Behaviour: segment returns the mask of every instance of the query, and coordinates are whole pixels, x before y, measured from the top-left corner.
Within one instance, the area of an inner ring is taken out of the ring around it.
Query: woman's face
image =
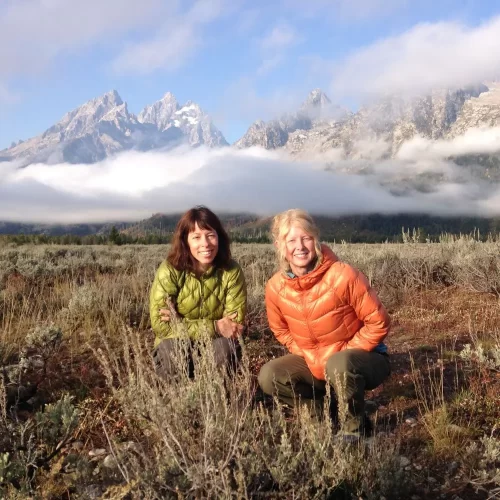
[[[191,255],[198,261],[200,270],[207,270],[210,266],[217,255],[218,247],[218,236],[215,230],[211,229],[201,229],[196,222],[195,227],[193,231],[189,232],[187,240]]]
[[[293,224],[285,238],[286,250],[285,256],[293,272],[298,276],[300,276],[308,272],[317,255],[316,251],[314,238],[308,233],[298,224]]]

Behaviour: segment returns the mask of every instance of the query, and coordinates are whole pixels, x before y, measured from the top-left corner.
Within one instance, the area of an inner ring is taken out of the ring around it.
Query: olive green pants
[[[338,415],[338,420],[343,430],[347,432],[364,432],[365,411],[364,391],[377,388],[390,374],[390,365],[388,355],[356,349],[342,351],[334,354],[328,359],[325,367],[326,377],[333,390],[329,412],[331,417],[336,420],[337,412],[341,413],[344,407],[344,415]],[[313,376],[304,359],[297,355],[289,354],[270,361],[261,368],[258,378],[259,385],[265,394],[277,396],[280,400],[293,407],[299,402],[308,406],[313,416],[320,418],[323,412],[323,402],[326,391],[326,382],[318,379]]]

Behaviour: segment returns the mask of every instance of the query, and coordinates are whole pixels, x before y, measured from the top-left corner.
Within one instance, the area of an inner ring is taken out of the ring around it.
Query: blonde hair
[[[276,246],[277,255],[281,269],[285,271],[289,270],[290,266],[286,258],[286,237],[290,230],[293,224],[297,224],[307,233],[313,237],[318,261],[321,262],[322,258],[322,254],[319,236],[319,230],[317,226],[309,213],[301,209],[290,209],[276,215],[273,219],[271,227],[271,234]]]

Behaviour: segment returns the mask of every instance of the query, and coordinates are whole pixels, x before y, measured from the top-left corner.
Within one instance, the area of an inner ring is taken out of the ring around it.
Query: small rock
[[[411,495],[411,500],[420,500],[421,497],[417,495],[413,495],[412,497]]]
[[[455,461],[451,462],[448,468],[448,472],[450,475],[454,475],[457,471],[459,467],[459,463]]]
[[[422,466],[420,465],[416,465],[414,466],[416,470],[420,471],[422,470]]]
[[[92,457],[101,457],[107,454],[106,449],[100,448],[102,449],[93,449],[89,451],[89,456]]]
[[[43,359],[38,355],[34,355],[29,358],[29,361],[32,367],[36,369],[42,369],[45,365],[45,363]]]
[[[400,465],[401,467],[405,467],[409,466],[411,462],[408,458],[404,456],[400,456],[399,459]]]
[[[102,463],[102,466],[107,468],[110,469],[116,469],[117,467],[117,462],[114,456],[112,455],[107,455],[104,459]]]
[[[141,453],[141,448],[139,444],[133,441],[128,441],[121,443],[119,446],[121,450],[126,451],[131,451],[137,453],[137,454]]]
[[[95,484],[91,484],[84,489],[84,497],[92,500],[101,498],[103,491],[101,487],[101,486]]]
[[[432,484],[434,484],[438,481],[433,477],[428,477],[428,482]]]
[[[416,424],[417,422],[418,421],[414,418],[412,417],[408,417],[410,418],[405,419],[405,423],[412,425],[410,424]]]

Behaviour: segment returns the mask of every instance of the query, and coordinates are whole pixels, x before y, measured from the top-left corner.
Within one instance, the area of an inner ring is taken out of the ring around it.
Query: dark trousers
[[[165,339],[154,349],[153,356],[157,373],[163,378],[167,380],[178,375],[179,368],[186,370],[191,379],[194,375],[194,366],[192,354],[193,349],[196,349],[196,342],[182,339]],[[241,347],[237,340],[218,337],[212,341],[213,352],[216,366],[222,370],[226,369],[229,374],[234,373],[241,357]]]
[[[390,365],[388,356],[375,352],[370,352],[358,349],[340,351],[332,355],[327,361],[325,369],[327,379],[334,391],[330,413],[334,418],[338,403],[341,412],[343,405],[347,413],[339,419],[343,430],[347,432],[362,432],[364,423],[364,391],[376,388],[390,375]],[[288,405],[295,406],[299,401],[309,407],[313,415],[320,416],[323,410],[323,400],[326,393],[326,382],[318,379],[313,376],[304,359],[297,355],[289,354],[270,361],[261,368],[258,378],[259,384],[264,393],[276,396]]]

